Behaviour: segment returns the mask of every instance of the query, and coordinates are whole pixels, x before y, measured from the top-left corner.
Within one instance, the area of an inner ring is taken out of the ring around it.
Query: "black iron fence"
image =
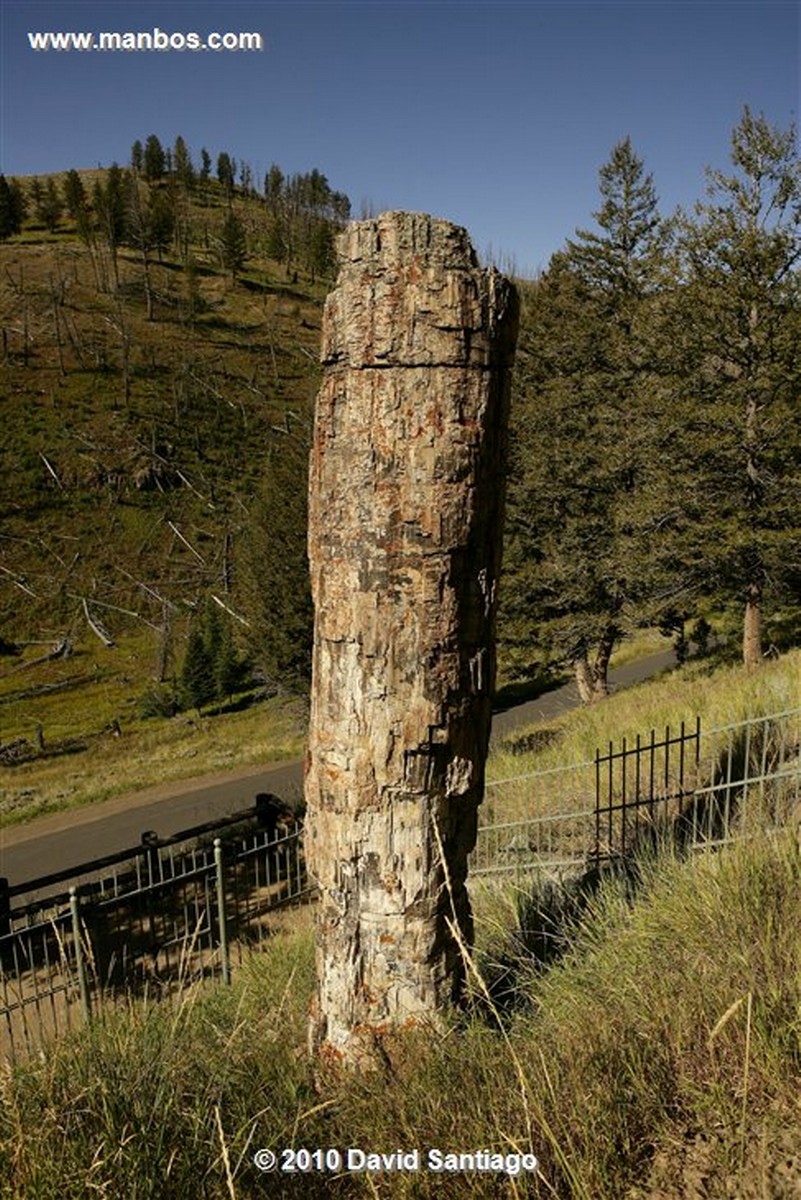
[[[627,855],[647,838],[660,835],[675,827],[685,813],[688,797],[693,795],[699,780],[698,770],[701,758],[701,720],[698,716],[693,730],[688,730],[683,721],[677,733],[666,727],[664,737],[657,737],[655,729],[647,739],[637,735],[633,743],[624,736],[618,750],[611,741],[606,752],[596,751],[594,763],[595,785],[595,838],[591,856],[596,860]]]
[[[311,890],[303,855],[301,825],[274,797],[261,796],[254,808],[225,819],[186,830],[164,841],[148,831],[135,848],[15,886],[0,880],[0,1054],[13,1059],[92,1016],[92,1010],[122,994],[142,992],[159,995],[201,978],[217,977],[230,982],[232,956],[240,958],[247,947],[271,935],[271,916],[279,906],[307,896]]]
[[[711,848],[801,819],[801,709],[794,708],[707,730],[697,722],[612,744],[586,761],[547,768],[488,782],[484,807],[490,818],[480,826],[469,872],[475,877],[545,870],[556,873],[581,869],[589,863],[629,856],[641,847],[669,844],[682,850]],[[514,819],[502,819],[505,812],[514,813]]]

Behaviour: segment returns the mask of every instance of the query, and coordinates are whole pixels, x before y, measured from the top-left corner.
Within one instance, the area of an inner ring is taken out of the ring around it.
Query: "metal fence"
[[[528,872],[535,869],[557,872],[628,855],[644,845],[671,844],[685,850],[718,846],[760,830],[780,827],[794,816],[801,821],[801,708],[796,708],[705,731],[698,720],[692,726],[623,740],[583,762],[518,775],[487,783],[485,807],[490,819],[480,826],[469,873],[474,876]],[[522,811],[527,815],[511,820],[498,819],[500,813]]]
[[[161,840],[149,833],[131,850],[11,888],[0,879],[0,1057],[17,1058],[92,1017],[94,1009],[136,991],[159,995],[201,978],[230,979],[232,961],[270,934],[275,908],[312,893],[303,855],[302,828],[274,797],[262,797],[253,810]],[[643,843],[670,842],[686,850],[715,846],[801,818],[801,707],[704,732],[700,725],[623,741],[584,762],[522,774],[487,784],[484,810],[489,818],[480,828],[470,867],[471,877],[576,869],[635,852]],[[512,821],[498,818],[522,808],[526,815]]]
[[[94,1010],[119,996],[140,993],[160,995],[202,978],[230,979],[232,961],[271,933],[271,914],[286,902],[307,896],[312,889],[305,870],[301,826],[262,804],[246,812],[160,840],[146,833],[139,847],[20,885],[0,888],[0,1056],[13,1060],[34,1050],[49,1039],[91,1019]]]

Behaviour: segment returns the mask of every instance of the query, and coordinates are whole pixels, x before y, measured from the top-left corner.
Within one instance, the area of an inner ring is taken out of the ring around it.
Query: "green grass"
[[[304,705],[279,697],[216,716],[191,712],[168,718],[139,719],[138,704],[151,679],[156,647],[154,636],[138,634],[122,637],[112,649],[98,642],[78,642],[71,657],[20,670],[24,663],[47,651],[47,647],[28,647],[22,659],[4,658],[0,686],[0,714],[3,744],[24,737],[32,748],[36,743],[36,727],[41,726],[46,748],[58,748],[66,739],[84,736],[84,749],[0,768],[0,827],[22,823],[46,813],[88,805],[145,788],[261,763],[295,759],[302,754],[306,734]],[[65,684],[65,690],[24,696],[20,693]]]
[[[528,1013],[498,1023],[484,1019],[480,1004],[439,1033],[400,1034],[387,1041],[388,1071],[356,1078],[316,1074],[305,1052],[307,1005],[312,986],[312,945],[308,927],[281,934],[246,964],[231,990],[194,991],[173,1005],[140,1003],[108,1016],[43,1059],[5,1074],[0,1117],[0,1193],[4,1198],[102,1195],[131,1197],[392,1196],[402,1197],[532,1195],[599,1200],[686,1194],[684,1181],[702,1163],[708,1197],[793,1194],[772,1190],[791,1144],[799,1154],[798,1089],[801,1067],[801,857],[795,837],[791,836],[684,863],[668,860],[651,868],[632,908],[612,884],[595,899],[562,962],[544,974],[521,975],[530,1000]],[[438,1147],[450,1153],[484,1148],[503,1153],[534,1151],[541,1163],[540,1185],[479,1174],[261,1178],[251,1156],[260,1147],[357,1147],[375,1151]]]

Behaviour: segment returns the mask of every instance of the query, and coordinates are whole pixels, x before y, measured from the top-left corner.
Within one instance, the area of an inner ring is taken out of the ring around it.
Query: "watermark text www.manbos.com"
[[[264,47],[262,34],[256,32],[212,31],[204,35],[194,31],[168,31],[155,27],[148,31],[106,31],[102,32],[50,31],[27,32],[30,48],[37,52],[118,52],[139,53],[176,51],[181,52],[245,52],[262,51]]]
[[[327,1173],[337,1175],[344,1173],[358,1174],[431,1172],[441,1174],[498,1174],[510,1177],[538,1173],[538,1158],[532,1153],[499,1153],[484,1149],[476,1149],[465,1152],[449,1152],[439,1148],[398,1150],[387,1153],[378,1153],[355,1147],[343,1149],[329,1148],[286,1148],[276,1152],[266,1148],[257,1150],[253,1156],[253,1162],[259,1171],[292,1174]]]

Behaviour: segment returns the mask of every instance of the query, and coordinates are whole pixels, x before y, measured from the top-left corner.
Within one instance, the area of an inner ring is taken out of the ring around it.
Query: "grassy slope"
[[[90,804],[143,788],[243,766],[300,757],[305,741],[306,710],[302,702],[276,698],[251,704],[245,694],[242,709],[214,716],[189,712],[170,718],[160,717],[139,720],[137,710],[155,654],[155,641],[148,633],[123,636],[111,651],[98,642],[77,644],[75,653],[68,659],[54,661],[28,671],[10,668],[0,680],[0,725],[3,741],[23,737],[33,746],[36,726],[41,726],[47,749],[65,752],[0,769],[0,826],[20,823],[49,812]],[[31,689],[63,684],[68,684],[63,691],[30,696]],[[72,748],[65,745],[76,733],[86,735]]]
[[[167,661],[168,672],[179,670],[191,608],[209,589],[224,594],[233,573],[231,603],[236,609],[238,549],[268,452],[282,449],[300,422],[308,422],[317,385],[320,314],[326,286],[265,257],[266,214],[259,202],[236,197],[233,207],[248,229],[250,256],[235,286],[219,267],[212,246],[227,207],[212,184],[187,206],[189,237],[196,266],[194,311],[189,305],[190,279],[172,252],[151,265],[156,319],[147,321],[141,262],[131,248],[120,251],[120,288],[115,296],[98,289],[90,254],[66,221],[54,235],[29,225],[20,237],[0,246],[0,302],[6,354],[0,364],[5,436],[0,441],[0,636],[28,645],[22,657],[0,656],[0,745],[24,738],[33,746],[39,729],[51,748],[63,738],[81,736],[87,749],[24,766],[0,767],[0,824],[162,781],[299,754],[303,735],[303,716],[276,703],[215,720],[138,721],[137,703],[156,675],[165,597],[173,605]],[[65,635],[75,644],[72,657],[28,669],[27,665]],[[116,641],[109,650],[89,630],[81,603],[85,597]],[[122,736],[101,736],[116,721]],[[128,398],[123,354],[128,342]]]
[[[146,320],[141,267],[133,250],[120,252],[121,285],[116,297],[98,290],[88,252],[68,229],[54,238],[0,245],[0,298],[10,351],[0,367],[5,430],[0,473],[0,510],[3,514],[1,624],[6,637],[45,638],[87,628],[78,603],[82,597],[131,609],[160,625],[162,607],[141,582],[179,604],[194,601],[198,589],[221,583],[226,534],[237,540],[268,449],[286,437],[287,412],[308,420],[318,376],[316,360],[324,285],[289,281],[283,268],[260,255],[258,226],[251,236],[256,249],[236,286],[215,265],[213,252],[203,250],[204,238],[220,224],[223,210],[214,204],[191,209],[200,307],[190,315],[186,274],[174,258],[154,264],[155,320]],[[262,211],[254,201],[235,204],[245,220],[255,224]],[[124,344],[129,342],[129,398],[125,397]],[[23,355],[23,330],[28,329],[28,360]],[[96,613],[113,624],[116,618],[107,609]],[[60,336],[64,370],[60,370],[57,340]],[[175,526],[194,549],[179,540]]]
[[[492,1196],[522,1194],[593,1200],[791,1197],[801,1153],[798,1088],[801,1077],[801,859],[794,839],[701,861],[664,864],[631,910],[612,889],[599,899],[563,963],[527,984],[533,1011],[506,1021],[503,1033],[477,1009],[442,1034],[407,1034],[387,1043],[391,1072],[367,1079],[313,1078],[303,1049],[313,960],[309,930],[284,934],[243,970],[233,990],[187,995],[178,1006],[138,1005],[106,1019],[47,1059],[4,1078],[0,1139],[0,1196],[82,1197],[88,1194],[134,1197],[255,1197],[266,1192],[250,1158],[256,1147],[359,1147],[377,1152],[408,1148],[536,1153],[541,1161],[543,1184],[511,1193],[497,1176],[429,1174],[340,1179],[303,1175],[281,1179],[282,1196]]]
[[[518,987],[527,1005],[498,1024],[479,976],[472,970],[474,1008],[445,1032],[404,1036],[386,1046],[393,1069],[385,1076],[356,1080],[313,1076],[305,1052],[307,1006],[312,986],[312,942],[308,909],[290,916],[286,930],[242,969],[234,988],[189,992],[175,1006],[146,1003],[109,1016],[49,1057],[3,1079],[0,1132],[0,1195],[7,1198],[99,1195],[141,1197],[256,1197],[266,1188],[250,1161],[255,1147],[352,1146],[381,1151],[436,1146],[449,1150],[533,1151],[541,1159],[544,1181],[537,1192],[521,1182],[517,1193],[599,1200],[711,1200],[794,1196],[801,1163],[801,925],[801,854],[795,828],[781,839],[686,862],[667,860],[649,870],[632,908],[612,882],[594,901],[563,960],[544,975],[517,961]],[[514,1194],[494,1176],[424,1174],[334,1181],[311,1175],[281,1178],[281,1196],[354,1195],[485,1197]],[[478,965],[507,954],[513,944],[514,894],[477,910]],[[798,663],[797,654],[765,672],[763,697],[772,702],[782,667],[785,687]],[[677,681],[635,689],[663,711],[673,704]],[[759,687],[725,672],[706,681],[717,692]],[[617,738],[625,730],[614,723],[603,726],[603,738]],[[617,712],[611,705],[598,709],[613,723]],[[575,713],[565,723],[580,725],[585,714]]]
[[[704,731],[758,716],[801,707],[801,650],[794,650],[775,659],[767,660],[757,672],[732,663],[717,666],[705,660],[694,661],[661,677],[615,694],[600,704],[582,708],[549,722],[552,740],[546,748],[536,753],[512,754],[500,749],[488,763],[490,779],[500,779],[562,764],[584,762],[592,759],[596,749],[625,734],[630,740],[639,732],[645,740],[653,728],[660,737],[668,725],[676,733],[682,721],[692,723],[699,714]],[[522,730],[518,735],[521,739],[536,726]]]

